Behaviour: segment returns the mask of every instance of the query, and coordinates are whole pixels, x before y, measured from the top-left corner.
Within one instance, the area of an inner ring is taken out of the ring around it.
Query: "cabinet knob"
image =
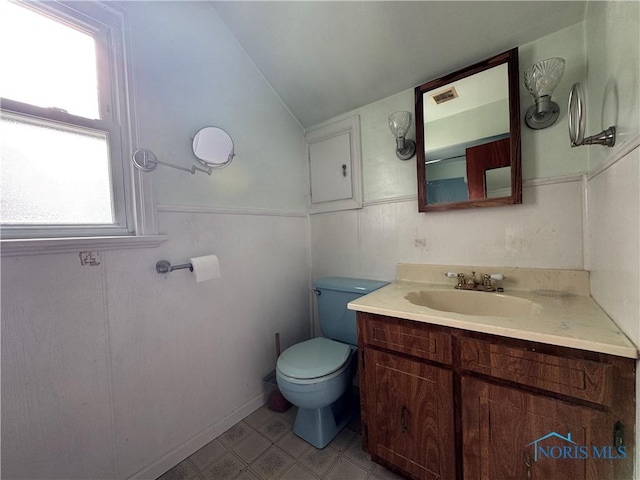
[[[347,166],[348,165],[344,164],[342,166],[342,173],[345,178],[347,175]]]

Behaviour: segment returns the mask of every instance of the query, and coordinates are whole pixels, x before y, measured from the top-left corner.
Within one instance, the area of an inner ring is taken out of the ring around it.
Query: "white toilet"
[[[340,277],[326,277],[314,281],[314,290],[317,294],[319,322],[323,335],[328,338],[320,337],[305,341],[289,347],[277,359],[276,378],[280,391],[287,400],[299,408],[294,425],[294,433],[317,448],[324,448],[350,420],[353,412],[351,397],[351,386],[357,367],[356,347],[357,343],[355,312],[347,309],[347,303],[388,284],[380,281]]]

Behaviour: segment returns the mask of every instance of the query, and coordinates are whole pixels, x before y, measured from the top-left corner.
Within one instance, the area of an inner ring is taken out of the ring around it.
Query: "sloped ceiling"
[[[584,20],[585,1],[372,1],[350,2],[323,1],[279,2],[217,1],[210,3],[261,72],[303,127],[308,128],[341,114],[418,85],[517,46],[524,44]]]

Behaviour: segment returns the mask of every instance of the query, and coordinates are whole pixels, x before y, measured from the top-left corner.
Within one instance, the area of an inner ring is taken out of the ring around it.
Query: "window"
[[[0,88],[0,218],[3,238],[76,237],[126,235],[134,233],[131,210],[128,206],[132,199],[130,166],[127,160],[129,129],[127,117],[125,62],[122,38],[122,18],[114,9],[97,2],[5,2],[0,2],[0,42],[3,46]]]

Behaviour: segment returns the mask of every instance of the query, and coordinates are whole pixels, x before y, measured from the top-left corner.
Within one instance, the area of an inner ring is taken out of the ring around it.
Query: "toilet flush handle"
[[[321,291],[315,288],[312,288],[312,292],[316,294],[318,296],[320,296],[321,295]]]

